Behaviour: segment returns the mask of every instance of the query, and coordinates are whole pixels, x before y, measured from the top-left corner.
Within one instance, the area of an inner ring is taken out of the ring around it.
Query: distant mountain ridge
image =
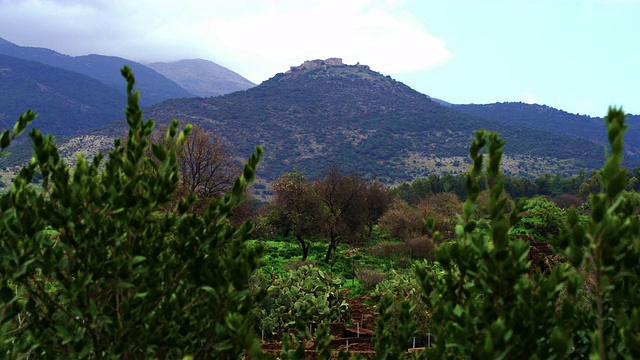
[[[544,105],[532,104],[517,102],[505,102],[479,105],[474,104],[460,105],[453,105],[454,109],[470,115],[491,119],[504,123],[586,139],[601,144],[608,144],[605,124],[602,118],[573,114]],[[625,137],[625,145],[628,155],[634,155],[640,152],[640,117],[631,115],[626,118],[630,125]]]
[[[139,63],[119,57],[98,55],[68,56],[46,48],[22,47],[0,38],[0,54],[37,62],[71,71],[89,76],[115,89],[122,94],[124,100],[124,83],[120,74],[120,69],[125,65],[131,67],[137,79],[137,87],[146,95],[141,105],[148,106],[169,99],[191,97],[195,96],[157,72]]]
[[[93,78],[74,72],[36,62],[0,54],[0,129],[12,128],[19,115],[28,109],[34,109],[38,114],[38,119],[32,124],[46,134],[67,135],[82,133],[97,128],[122,117],[123,98],[119,92]]]
[[[189,59],[172,62],[157,62],[146,65],[175,82],[186,90],[195,95],[202,97],[209,97],[222,95],[237,91],[245,90],[255,86],[255,84],[233,71],[208,60],[198,59]]]

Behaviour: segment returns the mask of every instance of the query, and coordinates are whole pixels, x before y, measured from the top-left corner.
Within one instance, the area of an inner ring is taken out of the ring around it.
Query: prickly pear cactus
[[[281,334],[288,328],[295,326],[297,320],[302,320],[313,326],[320,323],[327,323],[344,321],[349,315],[349,307],[341,293],[343,279],[332,276],[313,266],[303,266],[297,270],[289,272],[276,280],[268,289],[268,295],[263,301],[261,313],[261,327],[272,336]]]

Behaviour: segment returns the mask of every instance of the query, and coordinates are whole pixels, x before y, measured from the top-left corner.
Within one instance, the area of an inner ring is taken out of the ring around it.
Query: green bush
[[[261,296],[248,293],[249,278],[258,265],[259,249],[248,245],[247,240],[253,227],[250,222],[236,228],[228,221],[234,210],[244,199],[245,189],[251,184],[262,149],[257,149],[234,184],[231,192],[209,204],[201,217],[188,214],[195,197],[184,197],[172,211],[162,214],[158,210],[172,198],[179,178],[175,149],[148,143],[148,138],[154,127],[154,120],[144,121],[138,105],[139,93],[133,92],[134,76],[126,66],[121,72],[127,80],[128,106],[125,113],[130,133],[125,141],[116,140],[106,159],[100,152],[90,161],[79,155],[73,170],[65,165],[51,136],[44,136],[34,128],[28,133],[33,143],[34,158],[19,173],[9,191],[0,197],[0,321],[0,357],[14,359],[106,359],[179,358],[186,356],[201,358],[239,358],[241,354],[260,355],[260,345],[253,333],[249,311]],[[4,151],[36,116],[31,110],[20,117],[11,134],[5,130],[0,137],[0,145]],[[178,121],[174,120],[166,133],[167,143],[183,144],[191,128],[178,132]],[[56,280],[57,288],[52,292],[38,274]],[[39,185],[31,185],[36,174],[43,175]],[[144,155],[150,145],[153,158]]]
[[[602,188],[602,192],[589,195],[590,218],[585,222],[581,221],[578,211],[572,208],[568,211],[566,223],[556,242],[556,246],[563,251],[569,262],[584,276],[586,289],[585,294],[589,302],[588,312],[576,318],[578,327],[572,338],[576,344],[580,344],[583,349],[590,350],[592,358],[640,358],[640,288],[637,284],[640,272],[640,219],[637,214],[638,195],[625,192],[627,177],[627,169],[621,167],[624,152],[623,137],[626,130],[625,115],[622,110],[610,109],[605,121],[611,149],[611,153],[598,175]]]
[[[563,224],[563,220],[565,217],[565,211],[559,207],[552,201],[540,196],[536,196],[528,201],[527,206],[527,210],[528,214],[538,220],[536,223],[536,227],[540,230],[542,235],[557,235]]]
[[[418,335],[423,337],[430,333],[432,324],[431,319],[431,311],[426,303],[421,300],[422,293],[418,279],[412,272],[400,272],[392,271],[390,276],[385,280],[376,285],[375,291],[371,292],[371,297],[382,306],[382,299],[387,295],[392,301],[392,307],[388,310],[392,314],[390,322],[384,325],[385,329],[390,329],[393,333],[400,326],[399,321],[403,302],[409,302],[413,308],[412,313],[413,322]],[[437,274],[441,272],[438,266],[425,261],[419,263],[430,271]]]
[[[555,246],[568,262],[556,266],[547,277],[533,271],[527,258],[529,245],[518,238],[510,236],[510,230],[520,221],[522,212],[529,205],[522,201],[507,215],[504,211],[506,202],[502,196],[504,184],[500,178],[499,167],[504,142],[494,133],[477,132],[470,152],[474,165],[467,178],[468,198],[463,207],[463,220],[457,229],[458,240],[436,249],[436,257],[445,274],[438,274],[423,266],[415,267],[424,291],[423,298],[432,308],[436,342],[427,355],[431,358],[602,358],[640,358],[640,288],[636,285],[640,271],[640,219],[636,213],[634,196],[624,192],[627,176],[621,165],[624,151],[622,138],[626,128],[624,112],[611,108],[605,120],[612,151],[599,175],[602,191],[589,196],[590,217],[585,221],[575,208],[569,209],[565,218],[555,205],[543,199],[533,199],[529,207],[545,226],[559,226]],[[486,183],[489,193],[488,220],[477,220],[472,216],[477,204],[484,156],[479,151],[486,145],[488,149]],[[551,222],[550,214],[560,218],[561,222]]]
[[[548,277],[531,276],[530,264],[527,258],[529,245],[520,239],[509,236],[510,229],[519,222],[525,204],[521,202],[511,210],[511,214],[504,214],[508,199],[503,195],[504,185],[500,175],[499,168],[504,142],[495,134],[478,131],[471,147],[470,156],[474,164],[466,180],[468,197],[463,207],[462,223],[457,226],[457,240],[440,246],[434,253],[443,270],[440,274],[425,266],[417,266],[416,271],[422,285],[424,300],[433,311],[432,316],[435,343],[428,356],[436,358],[478,358],[489,359],[508,358],[512,359],[564,357],[572,351],[570,320],[573,314],[577,283],[566,265],[557,267]],[[480,193],[480,185],[477,181],[485,178],[488,197],[486,217],[478,221],[474,215]],[[480,152],[486,145],[488,149],[486,174],[481,178],[484,156]],[[570,285],[563,293],[563,285],[568,281]]]
[[[349,307],[342,295],[342,289],[343,279],[329,275],[317,267],[305,265],[275,278],[267,290],[267,294],[261,305],[261,317],[259,326],[272,336],[282,335],[286,329],[294,329],[297,320],[309,324],[329,323],[342,321],[346,322],[349,318]]]

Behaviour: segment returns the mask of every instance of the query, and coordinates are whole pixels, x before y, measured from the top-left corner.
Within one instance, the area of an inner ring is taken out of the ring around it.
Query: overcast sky
[[[574,113],[602,116],[609,105],[622,105],[627,112],[640,113],[640,0],[296,0],[0,0],[0,37],[19,45],[45,47],[70,55],[98,54],[119,56],[145,63],[193,58],[207,59],[234,70],[255,83],[259,83],[306,60],[319,58],[340,57],[348,64],[363,63],[428,95],[454,103],[481,103],[516,101],[544,104]]]

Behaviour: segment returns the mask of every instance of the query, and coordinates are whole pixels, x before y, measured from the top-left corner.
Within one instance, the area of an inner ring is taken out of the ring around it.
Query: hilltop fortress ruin
[[[341,58],[329,58],[325,60],[318,59],[314,60],[308,60],[299,66],[291,66],[290,69],[285,73],[288,74],[318,68],[325,68],[332,66],[349,66],[344,64]],[[370,70],[370,66],[361,64],[359,62],[353,66]]]

